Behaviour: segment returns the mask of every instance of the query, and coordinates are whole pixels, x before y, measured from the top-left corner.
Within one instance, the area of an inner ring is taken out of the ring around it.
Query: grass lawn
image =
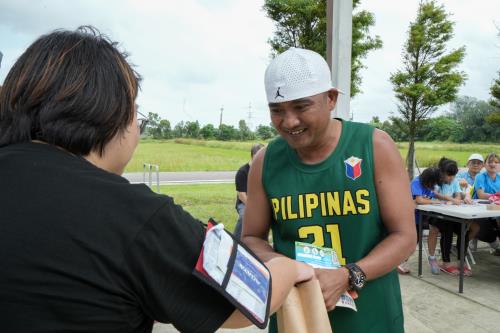
[[[159,164],[160,171],[213,171],[236,170],[250,159],[250,147],[258,141],[246,142],[234,142],[210,141],[187,139],[178,139],[174,140],[141,140],[132,160],[126,168],[126,172],[143,172],[143,163]],[[460,144],[443,142],[416,142],[416,156],[419,166],[426,167],[436,163],[443,156],[456,160],[461,168],[465,166],[468,156],[472,153],[480,153],[484,156],[492,152],[500,153],[500,145],[489,143]],[[405,158],[408,146],[407,142],[396,143],[402,157]]]
[[[227,230],[233,231],[237,221],[238,215],[235,209],[236,192],[234,184],[202,184],[198,185],[165,185],[160,187],[161,193],[168,195],[174,198],[175,203],[180,205],[193,216],[205,223],[206,223],[211,216],[216,222],[223,223]]]
[[[476,143],[469,143],[463,144],[443,142],[416,142],[416,156],[419,166],[426,167],[437,163],[441,157],[445,156],[446,157],[457,161],[459,167],[463,167],[466,165],[468,157],[473,153],[479,153],[486,157],[486,155],[492,152],[500,153],[500,144]],[[406,157],[408,146],[408,142],[401,142],[396,144],[403,158]]]
[[[227,142],[192,140],[186,140],[181,143],[177,143],[173,140],[159,141],[161,140],[142,140],[139,145],[131,161],[126,168],[126,172],[143,172],[143,163],[159,164],[160,171],[213,171],[236,170],[250,159],[250,148],[253,142]],[[196,144],[190,143],[190,141],[196,141]]]
[[[149,140],[141,142],[132,162],[128,166],[127,171],[142,171],[142,162],[146,161],[160,165],[161,171],[191,171],[214,170],[236,170],[249,160],[249,149],[254,142],[231,142],[188,140],[181,140],[157,141]],[[199,185],[171,185],[161,186],[161,193],[169,195],[195,217],[204,222],[211,217],[217,221],[223,223],[228,230],[233,231],[238,217],[234,206],[236,197],[235,184],[201,184]],[[464,166],[469,155],[474,152],[479,152],[484,156],[490,152],[500,152],[500,145],[488,144],[458,144],[434,142],[417,142],[417,159],[420,166],[426,166],[444,156],[458,161],[459,166]],[[407,143],[397,143],[398,147],[403,157],[406,155]]]

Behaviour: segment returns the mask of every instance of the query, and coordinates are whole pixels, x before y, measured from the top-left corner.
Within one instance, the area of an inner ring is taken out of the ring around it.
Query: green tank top
[[[335,249],[342,264],[356,262],[365,256],[388,234],[380,218],[378,203],[374,185],[373,140],[373,128],[368,125],[346,121],[342,121],[342,133],[336,148],[328,158],[318,164],[310,165],[302,163],[295,150],[290,147],[284,139],[280,137],[272,141],[267,147],[263,166],[262,179],[264,188],[270,201],[273,219],[272,224],[273,242],[275,250],[291,258],[295,258],[295,240]],[[337,308],[329,313],[330,320],[334,333],[352,332],[397,333],[404,332],[400,287],[396,270],[377,279],[367,282],[356,301],[357,312],[343,308]],[[269,332],[277,332],[276,320],[272,317]]]

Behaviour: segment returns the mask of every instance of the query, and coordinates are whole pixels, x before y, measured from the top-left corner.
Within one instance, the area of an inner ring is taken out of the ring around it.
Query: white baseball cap
[[[484,163],[484,160],[481,154],[475,153],[474,153],[470,155],[468,159],[468,162],[472,160],[478,160]]]
[[[324,58],[319,54],[313,51],[305,49],[301,49],[293,47],[275,57],[267,68],[265,74],[265,86],[268,103],[280,103],[311,96],[333,89],[339,90],[332,86],[330,69]]]

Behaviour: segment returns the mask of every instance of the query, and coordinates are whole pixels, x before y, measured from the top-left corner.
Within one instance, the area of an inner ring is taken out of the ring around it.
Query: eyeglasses
[[[141,113],[137,110],[137,113],[140,118],[138,116],[137,120],[137,124],[140,134],[143,134],[146,128],[146,126],[148,122],[149,121],[145,115]]]

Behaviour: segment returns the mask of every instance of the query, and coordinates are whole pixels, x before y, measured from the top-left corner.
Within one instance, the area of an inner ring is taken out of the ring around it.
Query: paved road
[[[189,184],[227,183],[234,183],[236,171],[197,171],[195,172],[158,172],[160,185]],[[126,173],[122,175],[132,183],[138,183],[149,182],[150,177],[148,173],[137,172],[135,173]],[[154,186],[157,182],[156,173],[154,170],[151,174],[151,182]],[[422,172],[425,168],[421,168]],[[415,174],[419,174],[417,170]]]
[[[189,184],[198,184],[221,183],[233,183],[235,180],[236,171],[198,171],[194,172],[158,172],[160,185]],[[135,172],[137,173],[126,173],[122,175],[132,183],[137,183],[150,182],[149,173]],[[153,185],[157,184],[156,172],[154,170],[151,174],[151,182]],[[421,168],[420,171],[422,171],[426,168]],[[418,170],[416,170],[416,175],[418,174]],[[466,170],[462,168],[461,170]]]
[[[206,172],[159,172],[159,181],[161,185],[185,184],[224,183],[234,183],[236,171],[208,171]],[[122,175],[132,183],[136,183],[149,182],[149,173],[144,174],[142,172],[138,173],[126,173]],[[153,171],[151,175],[151,181],[154,186],[157,183],[156,172]]]

